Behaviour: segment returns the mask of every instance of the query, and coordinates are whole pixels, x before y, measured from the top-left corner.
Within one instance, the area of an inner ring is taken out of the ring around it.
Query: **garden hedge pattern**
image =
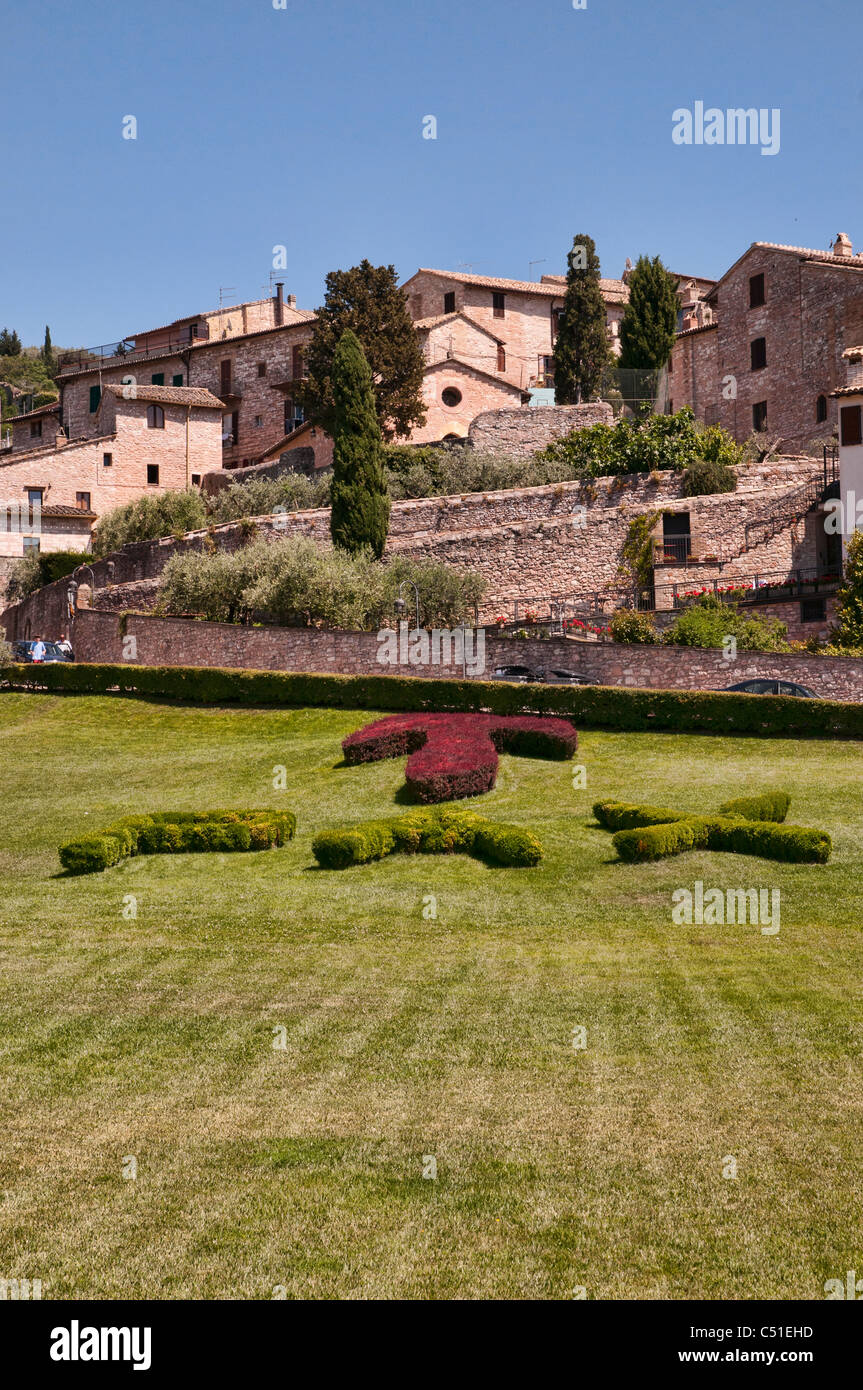
[[[666,730],[785,737],[840,738],[863,740],[863,704],[779,696],[765,697],[729,692],[694,692],[595,686],[581,687],[383,675],[351,676],[278,672],[223,668],[137,666],[130,664],[55,663],[38,666],[15,664],[3,671],[2,680],[17,689],[75,694],[115,694],[201,703],[386,710],[481,711],[499,715],[548,714],[570,717],[580,726],[626,731]]]
[[[542,858],[542,845],[536,837],[522,827],[492,822],[465,808],[422,808],[395,819],[363,822],[350,827],[322,832],[313,839],[312,852],[322,868],[340,869],[377,860],[394,853],[467,853],[499,866],[532,867]]]
[[[483,714],[414,713],[387,717],[361,728],[342,741],[345,760],[349,765],[409,755],[405,772],[406,785],[414,801],[434,803],[482,794],[494,787],[498,768],[498,751],[535,757],[569,759],[577,748],[577,731],[567,719],[533,717],[506,717]]]
[[[60,862],[69,873],[78,874],[102,871],[127,857],[142,854],[255,851],[282,845],[294,836],[297,818],[291,811],[249,810],[220,810],[201,813],[187,812],[164,812],[122,818],[99,831],[61,845],[59,851]]]
[[[755,856],[785,862],[827,863],[832,850],[830,835],[819,829],[782,825],[790,804],[790,796],[783,792],[773,792],[755,797],[745,797],[724,803],[718,815],[708,816],[673,812],[666,809],[612,801],[597,802],[592,809],[603,828],[615,831],[612,841],[621,859],[631,862],[645,862],[700,848]]]

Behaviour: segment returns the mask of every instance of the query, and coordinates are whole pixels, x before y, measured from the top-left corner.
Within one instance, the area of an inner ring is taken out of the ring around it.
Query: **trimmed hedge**
[[[390,716],[363,727],[342,740],[345,761],[351,765],[409,754],[405,772],[406,784],[414,800],[431,804],[478,795],[493,789],[497,777],[498,749],[520,755],[564,759],[571,757],[577,748],[577,732],[569,721],[551,717],[503,717],[479,712],[466,714],[418,713]]]
[[[201,852],[237,852],[265,849],[281,845],[294,836],[296,820],[294,813],[263,810],[232,811],[223,810],[203,813],[185,812],[163,812],[123,818],[99,832],[64,843],[59,850],[60,862],[69,873],[78,874],[102,871],[127,857],[142,854]]]
[[[738,798],[725,803],[719,807],[719,814],[737,816],[750,821],[762,821],[779,823],[784,822],[789,808],[791,798],[787,792],[767,792],[759,796]]]
[[[340,829],[321,832],[313,839],[312,852],[322,868],[339,869],[380,859],[391,853],[468,853],[502,866],[528,867],[536,865],[542,857],[542,845],[531,833],[518,826],[493,823],[468,810],[452,808],[421,809],[391,821],[371,821]]]
[[[768,859],[788,862],[827,863],[833,846],[829,834],[816,829],[781,825],[766,821],[746,821],[729,816],[706,817],[693,816],[670,823],[620,830],[612,838],[621,859],[631,862],[644,862],[682,853],[697,848],[753,855]]]
[[[204,703],[396,710],[485,711],[500,715],[553,714],[571,718],[577,725],[626,731],[668,730],[764,736],[863,739],[863,705],[829,700],[755,696],[741,693],[668,691],[598,686],[578,687],[471,680],[463,681],[389,675],[342,676],[210,668],[57,663],[39,666],[14,664],[3,676],[14,688],[74,694],[118,694]]]
[[[686,813],[679,813],[669,808],[656,807],[613,801],[595,802],[593,809],[594,816],[604,828],[614,831],[637,827],[671,823],[687,819]]]

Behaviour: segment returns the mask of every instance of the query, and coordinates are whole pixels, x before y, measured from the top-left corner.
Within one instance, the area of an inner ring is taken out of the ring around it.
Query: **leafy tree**
[[[101,516],[93,532],[92,542],[94,554],[103,556],[131,542],[144,541],[171,535],[180,535],[206,526],[208,520],[206,506],[201,494],[195,489],[168,491],[157,496],[143,496]]]
[[[833,637],[835,644],[843,648],[863,648],[863,532],[855,530],[848,540],[845,561],[844,583],[837,593],[837,624]]]
[[[718,595],[709,593],[702,596],[688,608],[681,612],[664,636],[665,644],[704,648],[722,648],[727,638],[732,635],[736,640],[738,649],[748,651],[787,652],[789,648],[787,641],[787,627],[776,619],[748,618],[732,604],[725,603]]]
[[[17,332],[4,327],[0,333],[0,357],[19,356],[22,352],[22,344]]]
[[[629,298],[620,327],[621,355],[619,361],[620,368],[653,369],[664,367],[668,361],[675,339],[679,304],[674,277],[667,271],[659,257],[651,259],[641,256],[628,280]]]
[[[698,428],[691,407],[684,407],[673,415],[656,415],[648,412],[636,418],[621,417],[614,425],[598,424],[587,429],[575,430],[555,441],[535,456],[540,462],[565,464],[570,470],[570,476],[581,478],[642,473],[662,469],[684,470],[703,459],[728,465],[742,461],[743,451],[721,427]]]
[[[425,423],[426,413],[421,394],[425,363],[403,290],[398,287],[396,271],[392,265],[375,267],[365,258],[357,267],[327,274],[325,304],[318,310],[313,335],[304,356],[308,376],[293,387],[295,400],[302,406],[306,417],[333,435],[336,415],[333,374],[336,351],[347,329],[352,331],[360,342],[372,373],[374,403],[382,436],[385,440],[408,436],[414,427]]]
[[[330,529],[334,543],[353,553],[368,548],[377,559],[382,554],[386,540],[390,508],[384,471],[381,432],[376,412],[371,369],[358,339],[349,328],[341,337],[333,359],[332,380],[334,411],[332,434],[334,442]]]
[[[555,398],[556,404],[570,404],[596,399],[603,371],[610,356],[606,326],[606,309],[600,287],[600,265],[593,240],[585,234],[577,234],[568,257],[567,287],[554,350]]]

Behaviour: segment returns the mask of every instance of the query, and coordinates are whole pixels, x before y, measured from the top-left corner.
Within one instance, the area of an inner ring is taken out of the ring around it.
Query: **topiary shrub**
[[[567,720],[529,716],[507,717],[483,714],[414,714],[392,716],[370,724],[347,737],[342,745],[346,762],[351,765],[409,754],[405,772],[406,785],[415,801],[434,803],[483,794],[495,785],[499,750],[518,755],[559,759],[570,759],[577,747],[577,731]]]
[[[739,816],[750,821],[784,822],[790,805],[790,795],[785,792],[776,791],[763,794],[759,796],[737,798],[721,805],[719,809],[721,815]]]
[[[321,832],[313,839],[312,852],[322,868],[339,869],[380,859],[391,853],[467,853],[501,866],[524,867],[537,865],[543,854],[539,839],[520,827],[490,822],[472,812],[458,808],[434,808],[414,811],[391,821],[370,821],[342,829]]]
[[[163,812],[123,818],[98,833],[67,842],[59,847],[60,862],[69,873],[77,874],[101,871],[126,857],[142,854],[205,852],[239,852],[280,846],[293,837],[296,827],[296,816],[290,811],[250,810],[246,811],[178,812]]]
[[[666,812],[661,808],[608,801],[596,803],[594,813],[601,824],[610,829],[619,826],[612,839],[621,859],[631,862],[643,862],[678,854],[696,848],[755,855],[772,860],[791,862],[827,863],[832,849],[831,837],[822,830],[779,824],[787,813],[791,799],[786,792],[775,792],[756,797],[748,797],[725,803],[718,816],[703,816]],[[666,817],[658,823],[656,816]]]

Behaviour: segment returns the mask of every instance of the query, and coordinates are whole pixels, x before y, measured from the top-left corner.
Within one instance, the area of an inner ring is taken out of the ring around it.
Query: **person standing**
[[[32,660],[34,664],[43,663],[46,655],[46,646],[41,636],[37,636],[32,651]]]

